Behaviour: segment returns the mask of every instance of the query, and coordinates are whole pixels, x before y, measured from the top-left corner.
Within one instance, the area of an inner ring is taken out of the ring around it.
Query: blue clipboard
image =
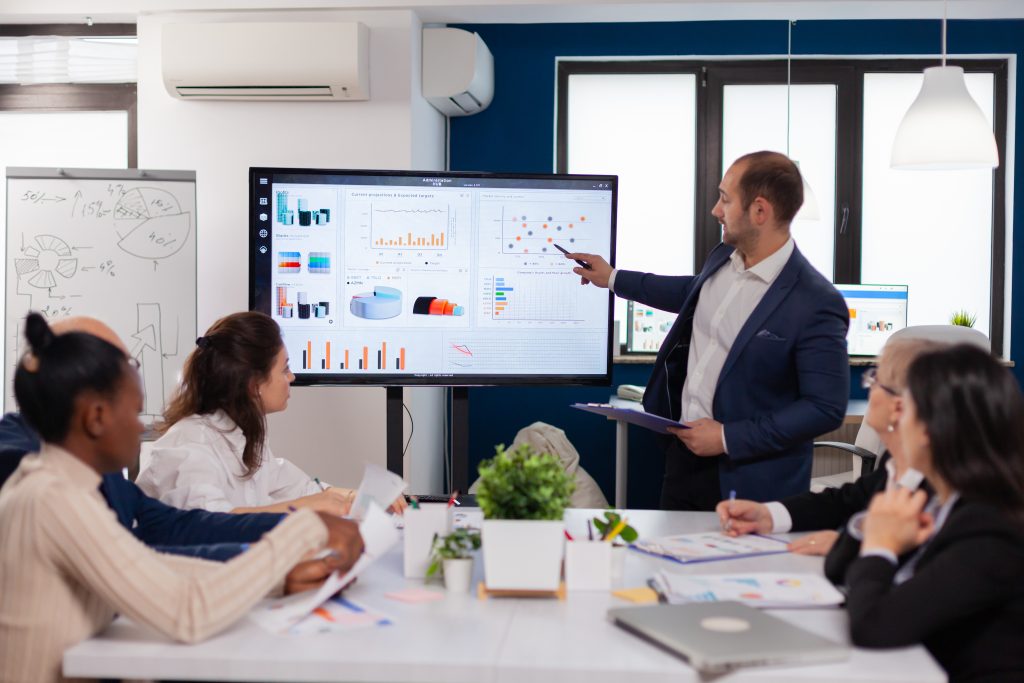
[[[668,427],[688,429],[689,427],[682,423],[640,410],[615,407],[609,404],[599,403],[574,403],[571,407],[640,426],[662,434],[672,434],[668,431]]]

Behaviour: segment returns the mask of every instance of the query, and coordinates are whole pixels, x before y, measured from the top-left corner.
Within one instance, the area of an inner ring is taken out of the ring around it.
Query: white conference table
[[[220,635],[196,645],[179,645],[121,617],[101,634],[70,649],[64,655],[64,675],[71,677],[145,678],[217,681],[368,681],[457,683],[461,682],[600,683],[676,683],[703,680],[687,663],[621,630],[606,619],[606,609],[631,604],[604,592],[570,592],[566,600],[494,598],[479,601],[475,595],[452,595],[433,603],[405,604],[382,597],[385,592],[424,585],[421,581],[403,579],[400,544],[369,570],[345,593],[349,598],[388,614],[395,623],[346,633],[305,636],[275,635],[244,619]],[[853,649],[848,661],[826,665],[742,669],[715,679],[724,683],[738,681],[781,682],[800,681],[922,683],[946,681],[944,673],[922,646],[880,651]],[[821,571],[822,559],[787,554],[686,566],[630,550],[626,561],[624,587],[641,586],[658,569],[697,573],[732,571]],[[717,529],[714,514],[630,510],[629,521],[644,537]],[[772,610],[775,615],[839,642],[848,642],[846,614],[842,609]],[[597,511],[571,510],[566,515],[568,531],[585,536],[586,520]],[[482,561],[475,562],[476,579],[482,578]]]

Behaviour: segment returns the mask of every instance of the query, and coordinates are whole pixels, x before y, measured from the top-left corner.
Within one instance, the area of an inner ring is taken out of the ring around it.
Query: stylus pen
[[[588,263],[579,259],[572,259],[586,270],[592,270],[592,266]],[[571,253],[561,246],[553,242],[553,246],[566,255]]]

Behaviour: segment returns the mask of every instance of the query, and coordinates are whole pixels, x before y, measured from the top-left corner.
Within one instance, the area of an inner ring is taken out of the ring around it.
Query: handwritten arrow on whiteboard
[[[156,348],[156,332],[153,325],[149,325],[130,336],[137,342],[133,348],[130,355],[135,358],[139,358],[147,347],[155,352]]]

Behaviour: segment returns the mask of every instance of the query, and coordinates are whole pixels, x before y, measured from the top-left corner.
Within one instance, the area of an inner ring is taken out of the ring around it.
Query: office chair
[[[818,441],[813,444],[814,449],[825,448],[833,448],[853,455],[853,466],[850,471],[812,478],[811,490],[818,491],[824,488],[840,486],[874,470],[878,459],[884,449],[880,437],[866,422],[862,421],[853,444],[833,441]],[[978,330],[961,326],[947,325],[921,325],[904,328],[893,333],[889,339],[921,339],[950,344],[970,344],[991,352],[991,342],[985,334]]]

